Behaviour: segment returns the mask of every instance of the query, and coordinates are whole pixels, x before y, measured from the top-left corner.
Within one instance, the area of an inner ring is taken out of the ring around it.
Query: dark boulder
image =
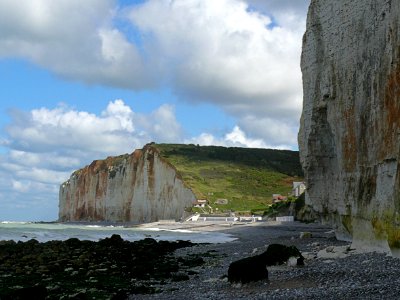
[[[248,283],[253,281],[266,280],[268,279],[268,273],[267,266],[279,265],[287,262],[290,257],[297,257],[297,265],[304,265],[304,258],[295,246],[288,246],[277,244],[271,244],[264,253],[236,261],[230,264],[228,271],[228,280],[232,283],[238,282],[243,283]]]
[[[120,246],[124,241],[121,237],[121,236],[117,234],[113,234],[112,236],[107,238],[101,239],[98,243],[100,246],[107,247],[107,246],[112,247]]]
[[[46,299],[47,295],[47,291],[46,287],[39,285],[37,286],[21,288],[13,292],[9,299],[18,300],[42,300]],[[7,299],[7,297],[4,298]]]
[[[265,256],[262,255],[258,255],[241,259],[230,264],[228,271],[228,278],[229,282],[234,283],[239,282],[244,283],[248,283],[254,281],[264,280],[268,279],[268,271],[266,265]]]
[[[298,249],[294,246],[287,246],[279,244],[271,244],[263,254],[260,254],[265,256],[266,265],[269,266],[276,265],[280,265],[287,262],[290,257],[296,257],[297,259],[297,265],[304,265],[304,258]]]

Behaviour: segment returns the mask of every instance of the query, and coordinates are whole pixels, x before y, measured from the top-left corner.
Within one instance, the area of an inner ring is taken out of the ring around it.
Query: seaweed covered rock
[[[37,286],[27,287],[18,289],[11,293],[7,296],[0,297],[0,299],[5,300],[25,300],[29,299],[36,300],[45,300],[48,294],[46,287],[42,286],[43,285],[39,285]]]
[[[287,246],[279,244],[271,244],[264,253],[250,257],[241,259],[230,264],[228,271],[228,281],[232,283],[238,282],[243,283],[248,283],[253,281],[266,280],[268,279],[268,273],[267,266],[280,265],[287,262],[290,257],[297,257],[297,265],[304,265],[304,258],[295,246]]]
[[[111,299],[126,299],[127,295],[141,293],[154,293],[159,291],[153,284],[160,284],[170,281],[177,281],[188,280],[190,273],[190,268],[203,264],[204,260],[187,257],[175,257],[171,254],[177,249],[196,245],[187,241],[158,241],[148,238],[139,241],[131,242],[124,240],[118,235],[115,234],[98,242],[84,241],[74,238],[63,241],[50,241],[42,244],[35,240],[24,242],[0,244],[0,299],[59,299],[63,297],[70,299]]]

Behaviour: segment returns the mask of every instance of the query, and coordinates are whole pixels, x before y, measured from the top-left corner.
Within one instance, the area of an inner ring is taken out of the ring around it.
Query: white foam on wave
[[[192,233],[195,232],[190,230],[184,229],[165,229],[164,231],[170,232],[185,233]]]
[[[0,223],[3,224],[30,224],[33,222],[21,221],[1,221]]]
[[[13,222],[3,223],[0,223],[0,240],[5,240],[26,241],[30,239],[36,239],[40,242],[44,242],[52,240],[65,240],[71,238],[77,238],[81,240],[88,240],[97,241],[109,237],[113,234],[118,234],[124,239],[130,241],[134,241],[143,239],[149,237],[159,240],[175,241],[178,240],[187,240],[196,243],[224,243],[237,239],[228,234],[216,232],[207,232],[193,231],[185,229],[166,229],[155,227],[146,228],[134,227],[112,226],[105,226],[94,224],[90,225],[66,224],[55,223],[47,224],[23,222]]]
[[[193,233],[195,232],[190,230],[184,229],[163,229],[155,227],[147,227],[145,228],[139,228],[139,230],[146,231],[153,231],[157,232],[159,231],[168,232],[185,233]]]
[[[137,228],[138,231],[153,231],[157,232],[160,231],[164,231],[164,230],[159,228],[153,227],[150,227],[146,228]]]

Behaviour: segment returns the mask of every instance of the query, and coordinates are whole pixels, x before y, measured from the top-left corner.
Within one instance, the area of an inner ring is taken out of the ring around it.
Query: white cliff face
[[[196,199],[193,193],[183,182],[174,167],[160,157],[158,150],[150,145],[146,145],[142,150],[136,150],[133,154],[116,157],[111,157],[101,161],[95,161],[89,166],[74,173],[69,180],[61,185],[59,199],[59,221],[98,221],[121,222],[151,222],[163,219],[180,219],[184,213],[184,209],[191,206]]]
[[[400,102],[400,1],[382,0],[312,0],[308,13],[307,30],[304,36],[301,65],[303,74],[304,102],[299,139],[300,156],[307,183],[306,202],[322,215],[325,220],[335,225],[338,237],[344,239],[352,239],[355,244],[378,248],[396,254],[400,246],[400,170],[399,166]]]

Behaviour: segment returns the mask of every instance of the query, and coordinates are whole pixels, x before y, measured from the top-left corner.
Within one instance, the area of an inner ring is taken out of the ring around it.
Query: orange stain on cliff
[[[345,123],[346,123],[345,127],[347,131],[344,135],[342,143],[343,147],[344,167],[346,172],[350,172],[354,171],[356,166],[357,160],[357,139],[355,129],[356,124],[355,123],[355,111],[354,107],[352,107],[346,110],[345,110],[343,114]]]
[[[159,150],[147,144],[142,150],[136,150],[130,155],[125,155],[114,157],[109,157],[104,160],[93,161],[90,165],[74,173],[63,191],[65,205],[59,217],[64,221],[126,221],[152,221],[164,216],[164,209],[173,198],[173,191],[176,184],[184,186],[183,182],[175,181],[180,177],[177,173],[170,181],[161,183],[161,193],[156,180],[156,172],[163,172],[165,167],[175,169],[160,156]],[[117,207],[110,203],[118,198]],[[179,201],[185,201],[190,198],[184,197]],[[169,212],[168,217],[177,218]],[[139,195],[134,194],[137,187]],[[142,203],[144,196],[148,200]],[[112,210],[107,211],[108,207]]]
[[[385,118],[386,122],[383,124],[384,135],[384,139],[382,147],[382,158],[386,158],[389,156],[397,155],[398,143],[398,137],[400,126],[400,64],[389,74],[388,78],[385,91],[384,106]]]

